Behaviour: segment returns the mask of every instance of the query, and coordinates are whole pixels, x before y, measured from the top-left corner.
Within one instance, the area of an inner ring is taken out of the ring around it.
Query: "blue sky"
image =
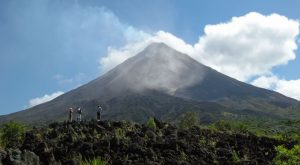
[[[130,45],[136,44],[154,36],[170,36],[171,40],[183,40],[185,45],[195,46],[201,37],[207,35],[206,40],[210,36],[204,32],[206,25],[214,25],[231,22],[232,17],[243,17],[252,12],[259,13],[263,17],[276,13],[296,22],[300,19],[300,1],[294,0],[281,1],[277,0],[267,1],[253,0],[245,1],[229,0],[225,1],[217,0],[202,1],[192,0],[187,1],[155,0],[144,1],[134,0],[126,1],[76,0],[72,1],[62,0],[30,0],[26,1],[10,0],[0,0],[0,7],[0,96],[1,114],[5,114],[18,111],[73,89],[101,75],[104,71],[103,58],[117,51],[123,53],[122,47]],[[248,77],[235,77],[248,83],[278,91],[298,99],[300,71],[299,49],[294,49],[295,59],[285,57],[279,62],[271,63],[272,67],[264,68],[258,73],[249,73]],[[221,72],[233,76],[228,70],[219,68]],[[294,39],[299,48],[298,34]],[[109,66],[118,64],[122,59]],[[158,30],[164,33],[157,34]],[[213,67],[213,63],[207,62],[209,64]],[[294,88],[286,89],[291,86]]]

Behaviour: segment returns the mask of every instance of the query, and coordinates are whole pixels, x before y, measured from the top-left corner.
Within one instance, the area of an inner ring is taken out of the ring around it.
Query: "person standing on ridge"
[[[100,105],[98,105],[97,112],[97,121],[100,121],[101,119],[101,115],[102,109]]]
[[[82,118],[82,109],[79,107],[77,107],[77,121],[80,122],[81,122]]]
[[[69,117],[68,121],[71,122],[72,122],[73,115],[73,111],[74,112],[72,107],[70,107],[69,110]]]

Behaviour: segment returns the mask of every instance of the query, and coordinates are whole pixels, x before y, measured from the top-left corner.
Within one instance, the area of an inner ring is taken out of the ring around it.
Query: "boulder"
[[[39,157],[34,153],[30,151],[24,150],[22,153],[22,157],[21,155],[23,163],[25,163],[27,165],[39,165],[40,163]]]

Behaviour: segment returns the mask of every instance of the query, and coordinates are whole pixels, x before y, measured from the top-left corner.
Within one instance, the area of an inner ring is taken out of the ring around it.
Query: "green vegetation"
[[[300,145],[295,145],[292,149],[288,149],[283,146],[280,146],[276,147],[277,155],[274,160],[273,160],[276,165],[299,165],[300,163]]]
[[[237,122],[229,121],[221,120],[217,122],[211,125],[210,124],[210,128],[221,131],[228,131],[240,133],[247,133],[249,130],[248,125],[246,123],[239,121],[235,121]]]
[[[220,120],[212,124],[206,125],[201,125],[214,130],[229,132],[242,133],[250,133],[254,134],[258,136],[265,136],[277,139],[279,140],[298,141],[300,142],[300,120],[281,120],[283,121],[275,120],[271,120],[251,119],[229,120]]]
[[[242,133],[250,133],[254,134],[258,136],[264,136],[272,138],[279,140],[293,142],[298,144],[289,149],[281,145],[276,147],[276,152],[277,152],[276,156],[273,160],[273,163],[277,165],[300,165],[300,120],[284,120],[280,121],[260,120],[250,119],[248,120],[221,120],[208,126],[208,128],[215,130],[227,132]],[[241,161],[236,152],[233,152],[233,159],[235,163]]]
[[[148,127],[154,129],[156,128],[156,124],[153,117],[150,117],[147,123]]]
[[[227,121],[221,120],[217,122],[212,125],[212,128],[214,128],[221,131],[227,131],[231,130],[231,124]]]
[[[234,150],[232,153],[232,158],[234,163],[239,163],[241,160],[238,155],[236,151]]]
[[[5,148],[15,148],[19,147],[22,143],[24,138],[24,136],[26,129],[25,125],[22,124],[17,122],[10,122],[3,124],[1,128],[1,134],[0,138],[1,142],[1,146],[2,146]]]
[[[81,165],[106,165],[109,163],[107,161],[101,158],[94,158],[96,159],[81,162]]]
[[[125,137],[125,133],[123,129],[119,128],[115,129],[115,136],[120,139]]]
[[[179,123],[179,127],[183,129],[187,129],[193,126],[199,125],[199,120],[198,116],[196,112],[186,112],[182,118],[181,119]]]

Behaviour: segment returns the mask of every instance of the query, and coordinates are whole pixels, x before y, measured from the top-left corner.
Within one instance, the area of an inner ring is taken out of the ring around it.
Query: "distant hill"
[[[300,102],[276,92],[256,87],[239,81],[218,72],[196,61],[190,57],[175,50],[162,43],[153,43],[139,53],[98,78],[78,88],[64,94],[49,102],[15,113],[0,117],[0,123],[12,120],[17,120],[29,123],[57,121],[65,120],[67,117],[67,109],[71,106],[79,106],[83,108],[84,112],[84,118],[89,119],[94,117],[96,113],[96,108],[99,104],[104,108],[103,119],[118,120],[129,120],[137,122],[145,122],[150,116],[154,116],[162,120],[170,122],[176,122],[186,111],[194,111],[198,112],[201,122],[212,122],[222,118],[253,118],[286,119],[300,118]]]

